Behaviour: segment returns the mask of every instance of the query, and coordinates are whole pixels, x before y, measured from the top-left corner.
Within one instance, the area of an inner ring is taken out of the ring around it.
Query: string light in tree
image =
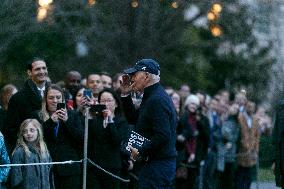
[[[213,26],[212,26],[210,30],[211,30],[211,32],[214,37],[218,37],[222,35],[222,30],[220,26],[216,25],[215,25]]]
[[[38,0],[39,7],[37,13],[37,19],[40,23],[41,22],[47,17],[48,11],[50,8],[50,6],[53,2],[53,0]]]
[[[47,7],[54,1],[52,0],[39,0],[38,3],[41,7]]]
[[[131,3],[132,8],[136,8],[140,5],[139,4],[137,0],[133,0]]]
[[[177,2],[175,0],[174,2],[172,2],[171,6],[173,7],[171,8],[177,9],[179,6]]]
[[[218,24],[218,19],[220,16],[222,9],[222,5],[219,3],[213,3],[211,7],[209,12],[207,14],[207,18],[209,21],[210,29],[211,33],[214,37],[218,37],[222,35],[223,33],[222,29]]]
[[[88,0],[89,7],[90,6],[94,6],[96,4],[96,0]]]
[[[44,20],[47,16],[47,9],[43,8],[44,7],[39,7],[38,9],[37,16],[37,20],[40,22]]]
[[[207,17],[208,20],[211,21],[218,19],[217,18],[217,17],[214,13],[210,12],[208,12]]]
[[[222,7],[221,4],[217,3],[215,3],[212,5],[212,9],[211,9],[213,13],[215,13],[217,15],[222,11]]]

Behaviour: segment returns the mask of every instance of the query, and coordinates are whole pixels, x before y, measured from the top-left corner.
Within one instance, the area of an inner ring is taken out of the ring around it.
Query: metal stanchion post
[[[84,147],[83,164],[83,189],[86,189],[87,171],[87,162],[88,158],[87,156],[88,138],[88,128],[89,112],[89,107],[86,108],[85,117],[85,122],[84,143]]]
[[[256,189],[259,189],[259,183],[258,179],[259,165],[259,159],[257,155],[257,159],[256,170]]]

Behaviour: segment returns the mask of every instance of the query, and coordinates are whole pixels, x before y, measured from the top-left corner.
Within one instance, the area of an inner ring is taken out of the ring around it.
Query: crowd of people
[[[259,143],[260,135],[271,135],[272,131],[272,123],[263,106],[256,107],[255,103],[247,99],[245,89],[234,94],[234,98],[231,97],[229,92],[225,90],[221,90],[216,94],[211,97],[202,91],[198,91],[194,94],[190,94],[189,86],[185,85],[180,88],[181,92],[176,92],[170,88],[168,88],[169,93],[172,97],[177,111],[179,115],[179,123],[177,129],[177,149],[178,153],[177,164],[176,188],[207,188],[220,189],[224,188],[245,189],[249,189],[254,175],[255,167],[258,161]]]
[[[121,182],[112,176],[89,164],[87,170],[87,188],[118,189],[137,188],[142,189],[156,188],[197,189],[249,189],[252,181],[253,171],[258,159],[260,134],[270,135],[272,131],[272,122],[264,106],[258,106],[253,102],[247,99],[246,90],[241,90],[233,94],[226,90],[222,90],[211,96],[202,91],[191,92],[189,84],[183,84],[177,91],[169,86],[162,86],[160,82],[160,69],[158,63],[151,59],[144,59],[137,62],[135,66],[113,76],[106,72],[87,74],[85,80],[78,71],[69,71],[61,81],[53,81],[48,78],[48,69],[45,60],[37,58],[27,64],[27,70],[28,78],[19,90],[14,84],[7,84],[0,90],[0,152],[1,164],[18,164],[60,162],[71,160],[78,161],[83,160],[83,154],[85,118],[89,116],[88,158],[106,170],[121,177],[130,179],[130,183]],[[0,167],[0,188],[43,189],[63,188],[77,189],[82,188],[83,169],[80,163],[73,164]],[[124,150],[129,134],[132,129],[150,140],[139,149],[131,146],[130,155]]]

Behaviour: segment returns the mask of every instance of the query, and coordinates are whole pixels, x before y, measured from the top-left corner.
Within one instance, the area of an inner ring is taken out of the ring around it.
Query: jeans
[[[206,189],[215,189],[215,181],[214,174],[216,167],[216,153],[212,151],[210,152],[209,152],[205,161],[203,177],[203,188]]]
[[[139,189],[171,189],[175,177],[176,169],[176,162],[175,157],[171,159],[159,160],[155,160],[148,162],[145,163],[142,167],[139,174]]]

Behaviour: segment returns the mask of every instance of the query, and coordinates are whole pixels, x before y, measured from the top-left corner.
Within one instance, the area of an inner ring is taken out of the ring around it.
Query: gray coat
[[[53,180],[51,174],[51,165],[41,165],[37,166],[30,166],[12,167],[11,172],[11,188],[32,189],[52,189],[54,188],[53,184]],[[41,160],[39,155],[33,147],[28,147],[31,152],[31,153],[29,157],[25,154],[23,147],[22,148],[21,146],[16,148],[12,156],[12,160],[11,160],[13,164],[28,163],[40,163],[51,162],[51,158],[49,157]]]
[[[232,163],[236,161],[237,143],[239,138],[240,132],[240,127],[238,123],[237,122],[237,118],[233,116],[231,116],[223,123],[221,131],[221,139],[217,144],[217,170],[222,171],[224,171],[225,167],[225,163]],[[226,147],[226,143],[231,143],[231,148],[227,149]]]

